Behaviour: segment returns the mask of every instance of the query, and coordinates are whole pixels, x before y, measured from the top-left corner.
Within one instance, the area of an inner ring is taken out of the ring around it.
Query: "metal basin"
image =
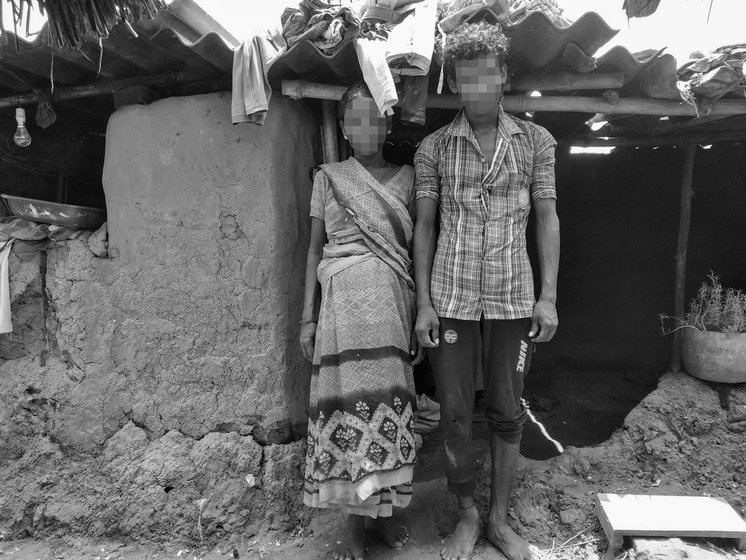
[[[682,342],[682,357],[685,371],[691,375],[709,381],[724,383],[746,383],[746,333],[729,334],[716,332],[706,332],[691,328],[684,328]]]
[[[57,225],[77,229],[95,229],[101,226],[106,219],[106,211],[103,209],[81,206],[64,204],[3,194],[1,195],[13,215],[31,221]]]

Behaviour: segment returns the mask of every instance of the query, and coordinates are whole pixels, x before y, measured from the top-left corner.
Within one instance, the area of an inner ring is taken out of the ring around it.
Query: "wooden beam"
[[[93,97],[111,94],[117,91],[134,86],[142,86],[161,87],[193,82],[207,79],[203,72],[179,72],[166,74],[130,78],[119,80],[104,81],[80,86],[56,87],[51,101],[60,101]],[[35,103],[41,99],[35,92],[21,95],[0,98],[0,108],[4,108]]]
[[[339,161],[337,130],[335,103],[329,100],[324,100],[322,103],[322,134],[324,157],[324,163],[333,163]]]
[[[693,195],[693,180],[694,160],[697,147],[692,145],[686,147],[684,154],[682,186],[681,187],[680,216],[677,249],[675,260],[675,286],[674,317],[683,318],[685,313],[685,288],[688,242],[691,218],[691,202]],[[682,353],[681,346],[682,333],[680,329],[674,332],[674,337],[671,364],[671,371],[676,372],[681,371],[681,357]]]
[[[669,116],[697,116],[693,106],[675,100],[653,99],[621,99],[616,103],[612,104],[600,97],[560,96],[547,96],[535,97],[522,95],[505,95],[503,102],[504,111],[511,113],[532,112],[569,112]],[[312,98],[339,101],[346,87],[291,80],[282,80],[282,93],[292,98]],[[746,115],[746,100],[730,99],[721,99],[712,107],[711,116]],[[427,101],[427,108],[458,110],[462,106],[457,95],[439,95],[429,94]]]
[[[604,73],[586,74],[562,73],[551,75],[530,75],[518,76],[512,79],[509,91],[521,90],[526,91],[557,91],[561,92],[585,90],[599,90],[620,89],[624,84],[624,73]]]

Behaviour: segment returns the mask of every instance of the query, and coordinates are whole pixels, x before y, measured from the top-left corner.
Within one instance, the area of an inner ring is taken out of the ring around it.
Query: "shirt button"
[[[486,158],[482,157],[481,160],[483,163],[486,162]]]

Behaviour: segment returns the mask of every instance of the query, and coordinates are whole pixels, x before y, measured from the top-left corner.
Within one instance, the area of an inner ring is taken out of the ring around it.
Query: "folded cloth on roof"
[[[302,40],[312,41],[328,55],[333,54],[349,41],[358,36],[360,27],[358,15],[351,5],[345,6],[328,4],[320,0],[302,0],[297,9],[286,9],[281,17],[282,27],[282,34],[290,48]]]
[[[401,23],[409,12],[413,9],[415,4],[425,1],[426,0],[364,0],[358,9],[361,14],[361,20],[373,20],[395,24]]]
[[[9,278],[9,271],[8,262],[11,249],[13,243],[13,239],[9,239],[5,241],[0,249],[0,333],[7,333],[13,331],[11,317]]]
[[[501,24],[506,24],[510,23],[509,14],[509,7],[508,0],[441,0],[438,7],[438,11],[441,18],[439,22],[440,29],[446,33],[450,33],[466,19],[480,10],[485,9],[490,9],[497,15]]]
[[[434,37],[437,15],[436,0],[426,0],[415,4],[413,9],[409,5],[400,9],[409,11],[406,17],[390,31],[387,43],[387,62],[393,73],[404,75],[412,75],[419,76],[428,74],[434,46]]]
[[[510,0],[510,20],[513,22],[518,22],[534,12],[541,12],[546,16],[557,26],[563,28],[570,26],[573,21],[563,16],[563,11],[559,6],[557,0]]]
[[[250,122],[254,124],[263,125],[265,120],[271,95],[271,89],[267,76],[271,64],[282,54],[286,51],[287,45],[279,28],[269,29],[265,34],[255,36],[252,40],[243,42],[234,52],[232,79],[232,94],[231,111],[233,124]]]
[[[371,93],[382,116],[385,116],[398,101],[398,97],[392,74],[386,59],[386,42],[359,37],[355,42],[355,47],[358,60],[365,82]]]

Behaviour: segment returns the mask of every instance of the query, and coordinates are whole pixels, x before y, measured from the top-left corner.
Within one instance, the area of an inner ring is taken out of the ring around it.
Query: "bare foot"
[[[479,536],[479,518],[476,506],[467,508],[459,509],[459,521],[453,535],[448,538],[440,553],[443,560],[469,560],[472,556],[473,550]]]
[[[397,549],[402,548],[409,538],[409,532],[406,526],[402,525],[396,517],[378,517],[375,521],[375,528],[381,540],[391,548]]]
[[[496,523],[491,518],[486,531],[486,538],[490,542],[504,554],[508,560],[538,560],[537,547],[531,545],[512,530],[506,522]]]
[[[333,558],[336,560],[363,560],[364,556],[365,517],[354,515],[349,515],[347,522],[344,536],[339,549],[334,553]]]

